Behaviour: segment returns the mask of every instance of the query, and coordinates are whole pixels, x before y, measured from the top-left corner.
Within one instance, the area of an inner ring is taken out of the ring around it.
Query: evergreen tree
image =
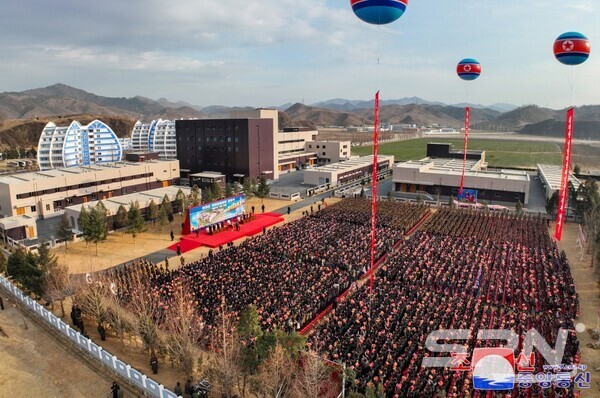
[[[1,251],[0,253],[0,274],[2,274],[6,272],[7,268],[7,263],[6,258],[5,258],[3,253]]]
[[[106,207],[101,202],[97,202],[99,203],[91,209],[89,214],[89,218],[87,228],[90,239],[91,242],[95,244],[96,248],[96,255],[98,255],[98,244],[106,240],[108,236],[107,213]]]
[[[201,204],[201,193],[199,187],[196,185],[194,185],[191,190],[188,198],[190,207],[195,206],[197,206]]]
[[[450,208],[454,208],[455,206],[454,199],[452,195],[449,198],[448,204]]]
[[[69,222],[67,215],[63,212],[60,223],[58,227],[57,235],[60,240],[64,241],[65,245],[65,251],[67,251],[67,243],[73,241],[74,237],[74,233]]]
[[[27,293],[31,293],[38,297],[41,297],[43,293],[43,280],[44,274],[42,270],[38,267],[38,263],[31,252],[27,252],[23,249],[20,248],[10,255],[7,262],[7,273],[14,281],[21,285],[22,289]]]
[[[269,196],[270,192],[270,187],[267,183],[265,176],[261,176],[258,185],[256,186],[255,193],[256,197],[261,199],[261,203],[263,203],[264,199]]]
[[[82,232],[84,240],[87,245],[91,240],[89,225],[90,221],[90,213],[84,204],[82,206],[77,220],[78,224],[78,229]]]
[[[172,222],[174,218],[173,215],[174,213],[173,208],[167,195],[165,193],[165,197],[164,195],[161,205],[161,208],[163,208],[167,215],[169,222]],[[185,199],[185,195],[180,189],[177,195],[179,195],[180,191]]]
[[[161,227],[161,232],[165,233],[164,232],[164,228],[169,224],[169,222],[168,214],[164,206],[160,206],[159,212],[158,215],[158,220],[159,224]]]
[[[151,199],[146,212],[146,219],[153,222],[154,223],[158,217],[159,213],[158,207],[154,201],[155,200]]]
[[[114,228],[119,229],[125,227],[127,224],[127,210],[124,205],[121,204],[118,209],[113,219]]]
[[[581,173],[581,170],[579,165],[575,165],[574,169],[573,170],[573,174],[577,176],[578,175]]]
[[[205,188],[202,195],[202,203],[204,203],[204,204],[212,202],[214,200],[213,193],[211,188]]]
[[[225,197],[230,197],[234,196],[234,189],[231,183],[227,183],[225,189]]]
[[[248,177],[244,177],[243,182],[243,193],[245,194],[246,198],[246,199],[250,199],[253,195],[253,187],[251,182],[249,178]]]
[[[189,206],[189,202],[187,197],[181,188],[179,188],[177,194],[176,192],[175,201],[175,207],[180,210],[178,211],[181,213],[185,212]],[[168,202],[169,202],[169,198],[165,195],[163,199],[163,203],[165,202],[165,197],[167,201]],[[171,206],[171,210],[170,212],[171,216],[173,215],[174,211],[174,210]]]
[[[136,202],[130,202],[130,207],[128,213],[127,224],[127,228],[126,233],[132,235],[135,245],[135,240],[136,236],[143,232],[144,228],[144,221],[141,212],[139,208],[139,204],[136,200]]]
[[[223,198],[223,191],[221,187],[217,182],[213,183],[211,188],[210,190],[212,194],[213,198],[213,200],[217,200]]]
[[[553,194],[550,199],[547,200],[546,206],[546,210],[549,215],[553,215],[556,211],[558,205],[559,197],[559,192],[558,190],[553,193]]]
[[[53,272],[58,266],[58,262],[56,256],[52,254],[48,246],[44,242],[38,246],[38,253],[36,257],[35,255],[35,260],[39,269],[45,274]]]
[[[523,212],[523,208],[522,204],[520,200],[518,200],[516,204],[515,209],[517,214],[521,214]]]

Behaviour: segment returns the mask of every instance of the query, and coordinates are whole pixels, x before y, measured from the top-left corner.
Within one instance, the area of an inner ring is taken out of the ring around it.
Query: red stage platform
[[[203,231],[199,233],[197,238],[195,232],[182,237],[179,243],[181,248],[181,252],[184,253],[202,246],[216,248],[221,245],[225,245],[229,242],[248,236],[249,237],[262,232],[263,228],[269,227],[285,220],[281,215],[274,213],[264,213],[262,214],[255,214],[253,220],[247,223],[242,224],[239,231],[229,230],[210,235]],[[177,242],[167,248],[173,251],[177,251]]]

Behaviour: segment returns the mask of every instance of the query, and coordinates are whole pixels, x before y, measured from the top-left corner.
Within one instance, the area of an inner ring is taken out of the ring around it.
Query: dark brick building
[[[273,178],[274,157],[273,124],[272,119],[208,119],[204,120],[176,120],[177,156],[180,162],[182,177],[186,177],[191,174],[207,171],[219,172],[225,175],[230,182],[235,179],[239,180],[244,176],[257,178],[263,175],[267,178]]]

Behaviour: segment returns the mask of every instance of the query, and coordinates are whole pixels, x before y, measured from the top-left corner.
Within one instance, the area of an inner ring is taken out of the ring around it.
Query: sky
[[[595,55],[595,43],[600,47],[600,0],[551,1],[547,0],[410,0],[405,14],[394,23],[382,26],[369,25],[355,17],[347,0],[115,0],[93,1],[71,0],[5,0],[0,15],[0,91],[19,91],[63,83],[100,95],[115,97],[143,96],[155,99],[165,97],[172,101],[182,100],[196,105],[273,106],[298,102],[309,104],[333,98],[369,99],[380,89],[382,100],[416,96],[429,100],[450,103],[508,103],[516,105],[533,104],[559,109],[571,105],[600,104],[600,53]],[[555,38],[565,31],[580,31],[590,39],[593,50],[588,61],[579,67],[564,66],[555,60],[551,49]],[[482,63],[483,73],[476,82],[463,82],[454,74],[457,62],[470,56]]]

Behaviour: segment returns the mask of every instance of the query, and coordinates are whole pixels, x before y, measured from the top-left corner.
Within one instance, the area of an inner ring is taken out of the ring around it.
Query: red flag
[[[468,143],[468,139],[470,124],[470,108],[466,106],[465,111],[465,124],[464,128],[465,132],[464,141],[464,146],[463,153],[464,151],[463,165],[460,183],[459,194],[462,194],[464,185],[464,178],[466,166],[467,154]]]
[[[568,203],[569,179],[572,145],[574,122],[574,108],[570,108],[567,112],[566,130],[565,137],[564,151],[562,171],[557,217],[554,238],[559,241],[562,239],[562,232],[566,211]]]
[[[373,288],[375,259],[376,253],[375,254],[376,232],[377,210],[377,188],[378,166],[378,138],[379,116],[379,90],[375,96],[374,138],[373,153],[372,187],[372,204],[371,227],[371,251],[370,274],[370,292],[372,293]]]

